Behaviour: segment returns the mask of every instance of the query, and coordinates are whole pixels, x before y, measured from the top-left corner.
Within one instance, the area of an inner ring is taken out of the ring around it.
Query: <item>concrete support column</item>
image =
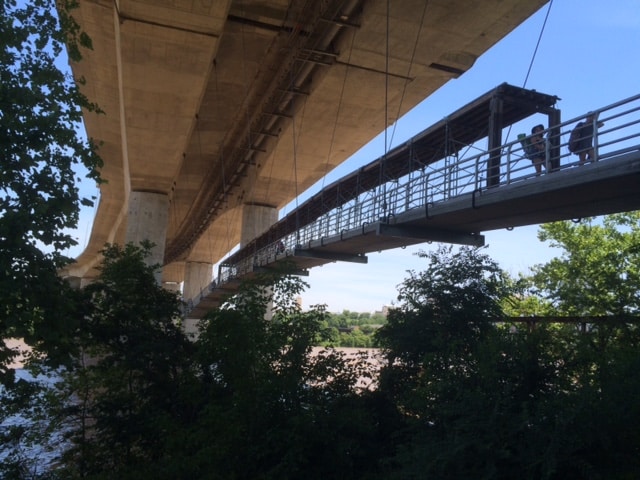
[[[143,192],[131,192],[129,200],[128,221],[125,242],[137,245],[146,239],[154,244],[150,256],[147,261],[149,265],[157,264],[162,265],[164,260],[169,201],[167,195],[159,193]],[[161,283],[161,269],[156,274],[156,280]]]
[[[79,284],[80,289],[82,289],[91,284],[95,281],[95,278],[91,277],[83,277],[80,281],[80,286]]]
[[[183,288],[183,298],[187,301],[194,298],[205,288],[212,282],[212,276],[213,266],[211,263],[199,262],[187,262],[185,265],[185,272]]]
[[[265,205],[247,204],[243,206],[243,211],[240,240],[240,246],[242,247],[258,236],[263,233],[278,220],[278,210],[274,207]]]
[[[200,293],[204,289],[210,284],[212,280],[213,264],[204,262],[186,262],[185,267],[183,289],[183,299],[188,305],[192,299],[196,298]],[[198,332],[198,320],[191,318],[185,318],[183,327],[186,334],[195,339]],[[193,303],[197,303],[199,299]]]
[[[180,284],[175,282],[163,282],[162,285],[165,290],[179,293],[180,291]]]
[[[278,210],[274,207],[265,205],[245,204],[243,210],[243,214],[242,218],[240,246],[242,247],[267,230],[278,220]],[[268,306],[265,316],[265,320],[269,320],[273,317],[272,305]]]

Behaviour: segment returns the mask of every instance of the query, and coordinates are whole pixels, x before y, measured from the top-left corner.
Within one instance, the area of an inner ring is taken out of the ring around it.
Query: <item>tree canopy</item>
[[[60,252],[76,243],[68,229],[76,228],[80,206],[91,204],[92,200],[81,196],[78,189],[76,167],[88,168],[90,180],[98,180],[97,169],[101,163],[94,144],[83,137],[82,111],[99,111],[81,92],[75,80],[64,70],[65,52],[75,61],[80,60],[80,49],[90,47],[90,41],[81,31],[71,14],[75,1],[34,0],[19,2],[8,0],[0,3],[0,45],[0,161],[2,168],[0,175],[0,329],[4,335],[24,336],[36,345],[54,331],[49,326],[60,324],[65,313],[64,288],[56,270],[69,261]],[[1,344],[3,360],[11,354]]]
[[[502,306],[514,293],[515,285],[481,249],[444,247],[419,256],[427,262],[424,272],[412,272],[399,289],[399,304],[390,310],[387,323],[375,333],[386,357],[380,375],[364,354],[351,360],[330,347],[319,356],[312,355],[312,347],[328,339],[327,312],[321,307],[302,312],[295,301],[305,284],[281,271],[254,279],[202,321],[197,339],[188,339],[181,329],[181,299],[157,285],[153,273],[156,267],[145,262],[149,246],[107,247],[99,280],[73,296],[75,327],[66,337],[75,346],[64,371],[55,371],[56,383],[17,382],[15,388],[1,393],[4,418],[21,413],[31,421],[3,430],[3,471],[17,478],[208,478],[234,479],[357,478],[363,479],[416,478],[509,478],[544,479],[632,478],[639,466],[640,379],[634,374],[640,366],[640,332],[636,324],[614,320],[578,328],[572,325],[541,324],[530,326],[504,324]],[[55,460],[37,475],[24,447],[50,448]],[[47,372],[47,359],[32,358],[35,374]]]
[[[379,411],[361,380],[372,376],[364,354],[350,359],[330,348],[312,356],[312,347],[324,339],[326,313],[322,307],[302,312],[295,300],[303,285],[299,279],[282,273],[257,278],[202,321],[198,339],[190,340],[180,326],[182,303],[177,295],[158,286],[153,275],[157,266],[144,263],[150,247],[112,246],[105,248],[100,277],[77,296],[78,327],[72,337],[77,351],[62,371],[56,369],[52,383],[18,383],[32,392],[18,401],[18,388],[2,392],[7,416],[20,411],[32,421],[6,430],[4,473],[19,478],[103,478],[279,479],[352,477],[372,471],[371,455],[382,455],[384,445],[377,420]],[[56,454],[41,477],[35,476],[37,461],[20,454],[26,443],[41,451],[50,447]],[[46,360],[32,357],[30,365],[34,372],[46,372]],[[46,422],[35,421],[34,408]],[[56,448],[48,441],[55,438]],[[265,315],[272,308],[271,319]]]
[[[640,381],[634,372],[640,364],[640,331],[637,324],[617,321],[589,325],[588,329],[544,324],[532,328],[498,323],[505,299],[518,293],[510,289],[516,285],[500,274],[495,263],[476,250],[465,248],[453,256],[450,248],[440,248],[437,252],[423,255],[431,262],[423,274],[413,274],[400,288],[401,305],[389,314],[388,325],[378,331],[379,340],[390,360],[381,373],[380,391],[389,397],[402,419],[401,435],[387,461],[392,467],[385,478],[485,478],[489,479],[632,478],[639,467],[640,437],[635,426],[639,420]],[[583,269],[581,278],[565,276],[558,286],[576,281],[599,286],[599,278],[589,278],[600,269]],[[585,290],[580,298],[576,288],[574,300],[582,304],[595,301],[595,290]],[[569,224],[546,226],[548,231],[565,231],[576,227]],[[613,282],[598,292],[605,301],[611,289],[615,287]],[[570,264],[574,260],[570,249],[563,258]],[[540,272],[559,261],[553,261],[536,269]],[[617,222],[620,217],[606,218],[605,225]],[[601,248],[608,252],[612,244]]]
[[[640,309],[640,212],[629,212],[602,217],[601,221],[594,219],[585,219],[580,222],[557,222],[540,226],[539,238],[544,241],[549,240],[552,246],[563,248],[561,256],[547,263],[533,268],[533,280],[538,289],[550,300],[556,311],[566,315],[638,315]]]

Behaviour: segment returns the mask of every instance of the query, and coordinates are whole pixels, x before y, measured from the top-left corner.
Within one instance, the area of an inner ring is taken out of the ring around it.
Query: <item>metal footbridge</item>
[[[598,125],[594,125],[592,161],[582,164],[567,148],[570,132],[586,115],[562,122],[556,105],[557,97],[503,84],[368,164],[326,187],[275,224],[265,233],[234,253],[220,264],[217,277],[193,299],[187,299],[186,317],[197,319],[235,292],[243,280],[285,261],[292,262],[302,274],[314,267],[336,261],[367,263],[367,253],[433,241],[481,246],[485,240],[480,232],[640,209],[640,94],[595,111]],[[521,139],[508,140],[521,132],[511,130],[535,113],[546,115],[544,167],[538,174]]]

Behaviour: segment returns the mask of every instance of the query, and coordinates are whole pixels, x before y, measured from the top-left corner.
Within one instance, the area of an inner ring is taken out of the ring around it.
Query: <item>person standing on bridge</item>
[[[570,142],[570,150],[579,156],[579,161],[582,166],[587,160],[591,162],[595,161],[595,157],[593,145],[593,138],[594,128],[598,128],[603,126],[604,122],[597,122],[597,114],[589,111],[584,122],[579,122],[572,132]],[[575,145],[572,144],[575,138]]]
[[[541,123],[532,128],[531,134],[529,157],[533,162],[537,175],[541,174],[543,164],[546,170],[546,142],[543,136],[544,127]]]

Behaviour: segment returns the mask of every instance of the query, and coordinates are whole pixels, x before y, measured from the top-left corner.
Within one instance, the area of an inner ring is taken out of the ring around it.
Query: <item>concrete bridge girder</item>
[[[129,198],[131,191],[163,193],[169,198],[164,281],[182,282],[185,262],[215,263],[240,241],[243,204],[262,204],[280,208],[358,150],[382,130],[445,83],[470,68],[474,60],[547,2],[540,0],[489,0],[485,2],[402,0],[321,1],[309,12],[300,1],[249,2],[239,1],[168,4],[147,1],[123,0],[116,2],[80,2],[77,20],[92,38],[95,49],[73,68],[75,75],[88,79],[83,91],[105,111],[104,115],[85,115],[88,134],[102,144],[100,152],[105,162],[100,201],[89,245],[72,268],[76,277],[90,276],[105,242],[124,242]]]

